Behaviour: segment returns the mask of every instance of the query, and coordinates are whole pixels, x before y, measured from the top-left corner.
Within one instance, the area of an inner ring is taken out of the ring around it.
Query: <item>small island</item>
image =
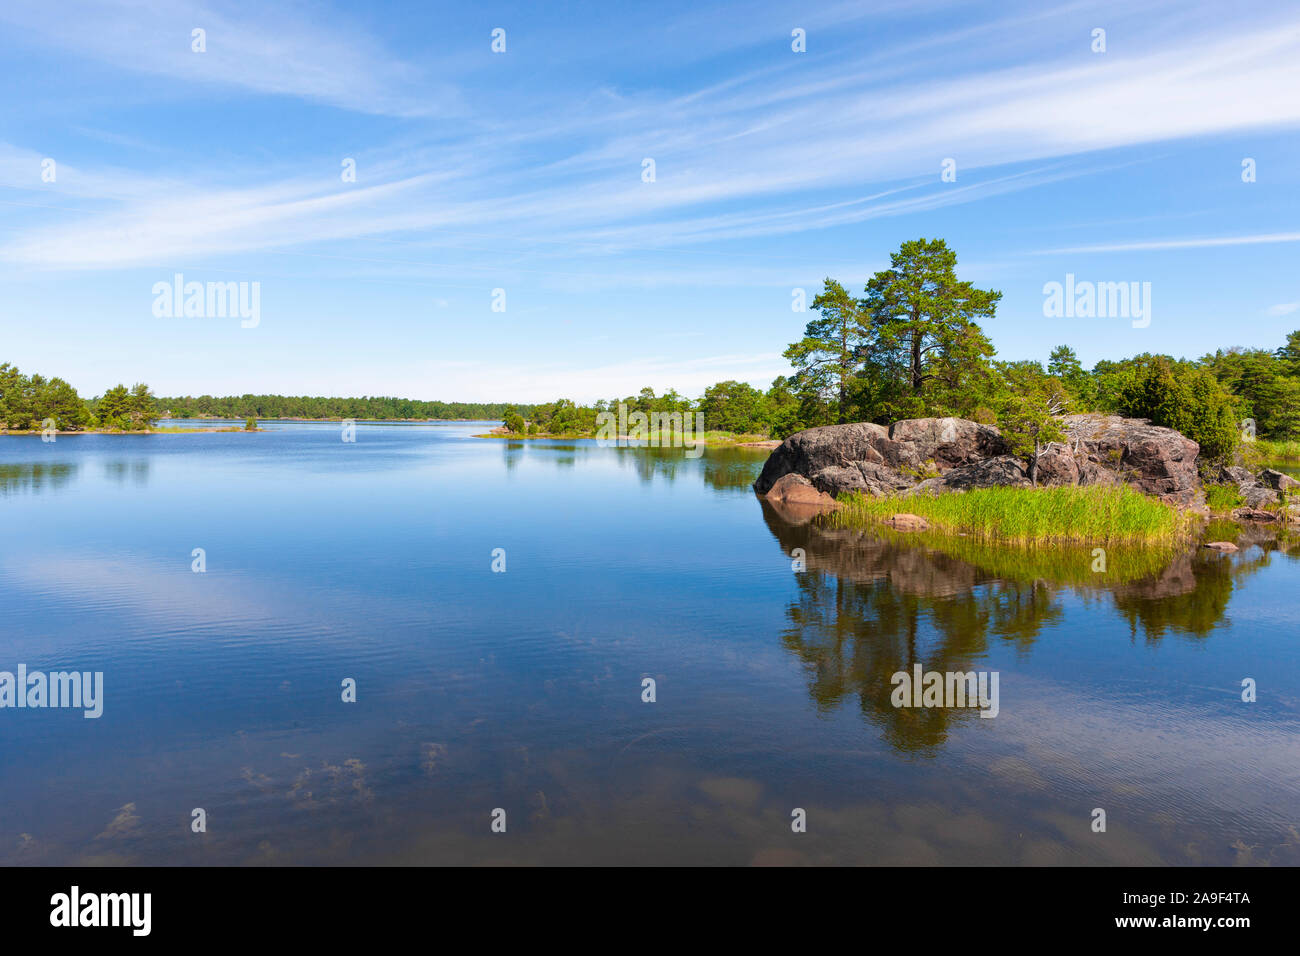
[[[1001,294],[956,279],[956,256],[941,239],[904,242],[886,269],[873,275],[860,300],[831,278],[812,304],[818,315],[785,353],[796,369],[789,386],[799,397],[798,429],[770,456],[754,488],[772,504],[799,514],[833,512],[832,523],[954,534],[1009,544],[1169,544],[1188,539],[1210,517],[1286,527],[1300,521],[1300,481],[1269,464],[1297,460],[1300,448],[1300,331],[1292,332],[1277,350],[1223,349],[1195,361],[1148,353],[1083,369],[1073,349],[1064,345],[1053,350],[1046,367],[1033,360],[1001,361],[977,320],[993,318]]]

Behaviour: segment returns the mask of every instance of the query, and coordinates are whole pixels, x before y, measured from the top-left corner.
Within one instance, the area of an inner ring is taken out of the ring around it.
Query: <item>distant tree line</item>
[[[573,409],[573,402],[559,402],[548,405],[427,401],[389,397],[345,398],[271,395],[155,397],[147,384],[118,385],[93,398],[83,400],[69,383],[59,377],[47,379],[38,373],[27,377],[11,364],[0,365],[0,428],[11,430],[38,430],[49,420],[60,430],[74,431],[89,428],[143,430],[160,419],[193,419],[197,418],[240,419],[472,420],[487,421],[502,419],[509,410],[520,410],[532,418],[540,411],[549,421],[557,410]]]
[[[173,418],[273,419],[442,420],[500,420],[512,406],[508,403],[478,403],[431,401],[375,396],[351,398],[244,394],[240,396],[216,397],[209,395],[158,398],[157,403],[161,414]]]

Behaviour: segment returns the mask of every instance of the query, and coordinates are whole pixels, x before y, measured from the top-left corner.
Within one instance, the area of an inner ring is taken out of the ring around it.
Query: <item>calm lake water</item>
[[[778,516],[749,490],[766,451],[716,449],[693,461],[677,450],[599,448],[594,442],[476,440],[484,424],[359,426],[354,444],[341,442],[339,425],[285,423],[258,434],[0,438],[0,669],[103,671],[103,717],[85,720],[80,710],[0,709],[0,863],[365,863],[1300,864],[1300,546],[1247,535],[1238,555],[1109,556],[1107,573],[1090,572],[1088,555],[1017,556],[844,531]],[[892,707],[890,676],[919,661],[929,670],[986,670],[1000,674],[999,713]],[[205,808],[207,833],[191,833],[191,810]],[[1258,702],[1242,702],[1242,679],[1257,680]],[[807,833],[791,832],[793,809],[806,811]],[[507,832],[491,832],[493,809],[506,810]],[[657,701],[642,702],[642,678],[655,679]],[[1093,808],[1106,810],[1106,833],[1092,832]],[[343,679],[356,680],[356,703],[341,700]],[[795,548],[806,553],[807,571],[791,571]],[[505,549],[506,573],[491,570],[496,548]],[[206,573],[192,571],[195,548],[205,550]]]

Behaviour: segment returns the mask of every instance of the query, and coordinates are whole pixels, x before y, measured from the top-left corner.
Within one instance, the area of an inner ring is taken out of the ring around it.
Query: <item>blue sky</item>
[[[792,288],[814,294],[828,275],[857,292],[904,239],[943,236],[958,253],[960,275],[1005,294],[988,331],[1003,358],[1044,358],[1054,344],[1072,344],[1086,364],[1149,350],[1192,356],[1227,345],[1274,347],[1300,323],[1300,5],[1272,3],[673,3],[222,3],[56,2],[0,5],[0,282],[0,361],[67,379],[87,395],[120,381],[148,381],[158,394],[272,392],[478,400],[594,399],[671,386],[691,395],[727,377],[765,386],[789,367],[779,355],[811,316],[791,311]],[[1070,273],[1089,281],[1151,283],[1151,325],[1114,318],[1045,318],[1043,286]],[[252,329],[229,317],[156,317],[152,287],[179,272],[187,281],[260,283],[260,322]],[[493,29],[505,29],[505,53],[491,51]],[[794,29],[806,31],[806,53],[791,50]],[[1243,159],[1255,160],[1256,182],[1242,182]],[[505,289],[505,312],[492,311],[493,289]],[[1093,52],[1095,28],[1105,29],[1106,52]],[[205,30],[205,52],[193,51],[193,29]],[[956,161],[956,181],[940,178],[947,158]],[[644,159],[655,160],[655,181],[643,182]],[[340,175],[350,157],[357,181]]]

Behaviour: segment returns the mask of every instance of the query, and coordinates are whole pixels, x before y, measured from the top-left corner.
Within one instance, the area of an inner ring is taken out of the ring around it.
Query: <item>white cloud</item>
[[[1097,244],[1038,251],[1041,255],[1083,253],[1104,253],[1142,251],[1158,251],[1184,249],[1224,247],[1263,244],[1300,242],[1300,232],[1286,232],[1236,236],[1146,240]]]
[[[402,62],[332,10],[327,15],[302,8],[249,2],[223,4],[221,10],[188,0],[62,0],[57,11],[43,5],[8,3],[0,5],[0,21],[40,42],[129,71],[155,75],[187,83],[239,88],[266,94],[298,96],[357,111],[400,116],[446,115],[461,110],[460,96],[450,83],[433,81],[414,65]],[[206,52],[191,50],[191,31],[197,27],[206,31]]]
[[[1294,24],[1244,20],[1245,30],[1127,47],[1145,52],[1066,61],[1051,55],[1011,69],[971,69],[938,80],[931,59],[885,72],[852,59],[827,67],[816,82],[790,83],[785,64],[695,94],[589,97],[580,110],[561,95],[507,123],[485,113],[458,125],[438,147],[411,147],[358,158],[365,184],[286,178],[256,189],[153,183],[151,178],[84,172],[84,181],[119,199],[113,209],[88,208],[70,222],[25,232],[0,247],[0,259],[29,268],[82,269],[169,265],[206,256],[279,249],[316,242],[400,234],[452,237],[491,229],[515,237],[537,236],[547,257],[593,258],[593,243],[612,253],[803,232],[983,200],[1086,171],[1097,160],[1061,159],[1103,149],[1241,130],[1300,126],[1300,33]],[[391,108],[407,75],[364,42],[310,28],[277,35],[278,48],[250,27],[257,37],[233,34],[251,65],[231,70],[261,91],[281,91],[379,110]],[[177,72],[192,54],[157,53],[158,36],[118,24],[105,40],[86,28],[78,41],[104,54],[147,41],[140,68]],[[1072,251],[1115,251],[1293,241],[1300,233],[1261,236],[1150,241],[1087,247]],[[950,155],[958,161],[958,183],[939,182],[939,163]],[[640,182],[640,160],[649,154],[658,162],[657,182]],[[337,170],[337,156],[314,161],[316,170]],[[193,5],[181,7],[176,22],[203,14]],[[478,258],[479,267],[498,265],[490,250]],[[565,157],[545,164],[532,160],[538,154]],[[265,171],[249,170],[249,178],[266,181]]]

